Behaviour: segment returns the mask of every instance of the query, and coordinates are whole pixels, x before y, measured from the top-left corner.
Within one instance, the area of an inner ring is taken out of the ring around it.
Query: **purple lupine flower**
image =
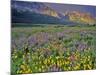
[[[40,34],[43,36],[43,40],[44,42],[48,42],[49,38],[48,36],[49,34],[45,32],[45,33]]]
[[[16,49],[21,50],[22,49],[24,45],[27,41],[25,37],[19,37],[21,38],[15,39],[15,41]]]
[[[62,50],[65,52],[67,49],[64,47]]]
[[[11,42],[12,46],[11,47],[12,50],[16,49],[16,43],[14,39],[12,39]]]
[[[32,37],[31,35],[28,39],[28,44],[31,46],[35,45],[37,42],[37,41],[36,37],[32,35]]]
[[[70,57],[70,61],[73,61],[71,62],[75,61],[75,55],[73,53]]]
[[[38,33],[35,35],[38,45],[41,45],[47,43],[49,40],[48,33],[44,32],[39,32],[41,33]]]
[[[82,50],[81,51],[87,48],[87,45],[82,43],[81,42],[78,46],[78,50]]]
[[[44,49],[43,51],[43,55],[46,57],[51,55],[52,53],[52,51],[47,49]]]
[[[83,37],[87,35],[87,32],[86,31],[82,31],[81,33],[80,31],[80,36]]]
[[[57,37],[55,33],[49,33],[48,37],[49,41],[53,41],[57,39]]]
[[[47,70],[50,72],[57,72],[62,70],[57,66],[57,65],[53,65]]]
[[[57,35],[57,37],[64,37],[64,33],[62,32],[58,32]]]

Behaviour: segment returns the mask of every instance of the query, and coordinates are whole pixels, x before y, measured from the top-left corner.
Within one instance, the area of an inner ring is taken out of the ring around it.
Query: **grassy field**
[[[21,74],[25,73],[25,74],[29,73],[46,72],[50,72],[67,71],[84,70],[89,70],[96,69],[96,30],[95,26],[85,27],[79,27],[81,26],[75,27],[61,26],[59,27],[55,25],[56,26],[52,26],[48,25],[49,26],[40,27],[42,26],[34,27],[12,27],[11,34],[12,32],[11,46],[12,44],[11,51],[11,70],[12,74]]]

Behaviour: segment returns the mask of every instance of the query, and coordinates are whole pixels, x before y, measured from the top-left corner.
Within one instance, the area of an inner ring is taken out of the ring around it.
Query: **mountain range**
[[[47,5],[47,4],[39,2],[33,2],[17,1],[12,1],[11,4],[11,15],[12,23],[27,23],[42,24],[59,24],[72,25],[81,24],[94,25],[96,20],[95,21],[95,17],[93,17],[90,13],[86,13],[78,11],[67,11],[63,13],[59,12],[52,8],[48,6]]]

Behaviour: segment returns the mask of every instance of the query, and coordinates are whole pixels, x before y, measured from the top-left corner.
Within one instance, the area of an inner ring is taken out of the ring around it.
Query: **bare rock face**
[[[75,11],[72,12],[70,12],[65,15],[65,16],[69,16],[69,18],[72,22],[73,21],[80,23],[83,23],[91,25],[94,25],[95,23],[95,18],[90,15],[92,14],[86,13]]]

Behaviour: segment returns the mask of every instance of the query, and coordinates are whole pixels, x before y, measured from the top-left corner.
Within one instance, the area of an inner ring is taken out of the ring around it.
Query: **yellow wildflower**
[[[14,57],[17,58],[17,55]]]
[[[69,61],[65,61],[65,64],[69,64],[70,62]]]

